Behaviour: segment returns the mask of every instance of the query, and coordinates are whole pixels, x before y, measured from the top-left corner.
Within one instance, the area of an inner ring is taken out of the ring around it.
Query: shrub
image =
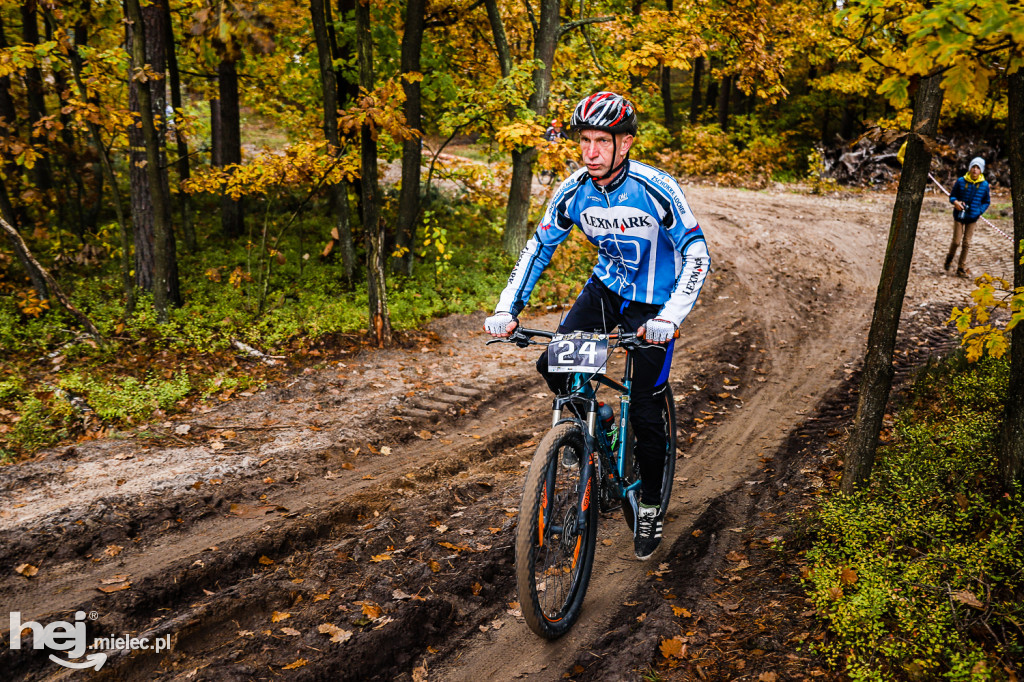
[[[896,418],[893,441],[881,450],[872,486],[853,495],[830,498],[817,512],[817,538],[807,557],[809,564],[803,575],[818,613],[828,621],[833,636],[823,644],[824,654],[856,680],[927,679],[1006,679],[1004,666],[1024,655],[1021,625],[1024,613],[1024,501],[1002,494],[996,479],[995,443],[1008,377],[1006,361],[987,359],[969,367],[955,361],[918,378],[912,403]]]

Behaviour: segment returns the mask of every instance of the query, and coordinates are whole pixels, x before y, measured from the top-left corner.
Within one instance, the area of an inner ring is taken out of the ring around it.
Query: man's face
[[[976,180],[981,173],[981,168],[977,165],[975,165],[970,168],[970,174],[971,178]]]
[[[580,135],[580,144],[582,157],[590,175],[595,178],[601,177],[608,173],[625,155],[628,151],[634,138],[627,134],[620,135],[617,139],[608,132],[592,130],[584,130]],[[598,184],[606,184],[613,179],[599,180]]]

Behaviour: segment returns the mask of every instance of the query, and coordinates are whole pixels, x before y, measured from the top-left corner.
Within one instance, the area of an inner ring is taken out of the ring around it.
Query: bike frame
[[[627,350],[625,367],[622,384],[602,374],[588,375],[574,372],[569,395],[555,398],[553,405],[552,426],[569,421],[582,423],[587,452],[585,457],[581,457],[581,481],[590,481],[595,465],[598,469],[595,479],[601,481],[601,486],[610,485],[615,499],[623,500],[628,492],[640,488],[640,479],[625,486],[627,434],[632,380],[632,353]],[[618,427],[619,432],[617,452],[613,455],[605,433],[596,428],[598,407],[595,390],[590,381],[595,381],[606,386],[619,393],[620,408]],[[591,503],[592,491],[578,497],[577,520],[577,531],[581,533],[586,529],[586,511]],[[585,407],[586,421],[585,425],[578,417],[562,419],[563,408],[571,403]],[[554,468],[548,475],[548,490],[554,489]],[[601,476],[602,471],[608,471],[607,476]],[[596,452],[597,462],[593,456]],[[600,489],[596,492],[600,497]]]

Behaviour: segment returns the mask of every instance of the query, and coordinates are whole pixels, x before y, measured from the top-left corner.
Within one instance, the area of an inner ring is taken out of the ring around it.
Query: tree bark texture
[[[998,457],[1001,480],[1008,491],[1024,482],[1024,325],[1018,325],[1010,334],[1010,368],[1009,387],[999,446]],[[1009,77],[1008,97],[1009,103],[1008,127],[1009,161],[1011,176],[1011,193],[1014,227],[1014,288],[1024,286],[1024,266],[1020,262],[1022,255],[1020,246],[1024,237],[1024,70],[1019,70]]]
[[[664,64],[661,69],[661,77],[660,82],[665,126],[670,132],[674,132],[676,127],[674,107],[672,96],[672,91],[671,68]]]
[[[532,181],[532,167],[538,150],[531,148],[515,151],[512,155],[512,171],[503,241],[505,251],[512,255],[519,254],[529,238],[529,217]],[[534,40],[534,59],[542,63],[532,74],[534,89],[528,100],[528,106],[541,118],[546,117],[552,76],[552,66],[559,36],[559,0],[541,0],[537,31]]]
[[[396,237],[397,246],[405,248],[407,253],[392,262],[392,272],[404,271],[406,275],[412,276],[413,256],[413,247],[415,240],[415,229],[419,217],[422,152],[422,139],[418,136],[403,142],[402,165],[402,179],[398,207],[398,221]],[[425,0],[407,0],[405,26],[401,46],[401,69],[403,73],[421,72],[421,51],[425,20]],[[404,106],[407,125],[422,133],[422,120],[421,85],[419,81],[402,83],[407,98]]]
[[[704,61],[704,57],[698,56],[694,61],[692,79],[691,104],[690,108],[689,121],[691,125],[696,124],[701,108],[701,91]]]
[[[25,84],[28,108],[29,138],[33,137],[33,126],[47,114],[42,73],[38,65],[26,69]],[[38,4],[36,0],[26,0],[20,6],[22,21],[22,35],[24,42],[30,45],[38,45],[40,41],[37,13]],[[52,173],[48,156],[44,151],[40,158],[36,160],[33,170],[33,176],[37,189],[46,192],[52,188]],[[48,141],[42,140],[44,149],[49,147]]]
[[[177,158],[175,165],[178,176],[179,189],[177,195],[177,202],[181,210],[182,228],[181,232],[187,251],[194,253],[197,249],[196,239],[193,220],[191,196],[180,187],[190,178],[190,163],[188,142],[180,126],[175,122],[173,129],[176,145]],[[181,86],[172,19],[168,0],[160,0],[164,13],[165,43],[167,47],[167,83],[172,107],[176,114],[182,110]]]
[[[932,157],[921,136],[932,137],[936,134],[943,96],[939,75],[921,79],[915,100],[911,135],[908,139],[905,161],[899,184],[869,333],[859,394],[855,426],[846,450],[841,487],[842,492],[851,493],[868,480],[872,469],[893,375],[892,358],[912,259],[917,226]]]
[[[152,240],[144,244],[140,243],[140,225],[136,221],[136,277],[138,282],[143,261],[139,258],[140,246],[144,247],[151,257],[149,290],[153,292],[154,304],[159,322],[168,320],[168,306],[181,304],[174,243],[168,201],[169,194],[163,141],[155,123],[158,113],[162,114],[165,105],[163,81],[156,81],[162,87],[152,88],[152,81],[133,77],[131,90],[135,90],[144,154],[144,164],[132,159],[132,174],[133,216],[143,218],[151,232],[145,236]],[[164,14],[159,5],[149,4],[144,13],[137,0],[125,0],[125,7],[128,15],[133,76],[147,63],[156,72],[164,72],[163,20]],[[138,131],[137,126],[130,126],[129,131]],[[148,198],[148,205],[141,202],[142,198]]]
[[[0,218],[0,226],[8,236],[11,241],[17,245],[15,249],[24,254],[31,264],[45,280],[50,291],[60,304],[80,322],[90,335],[99,340],[103,338],[98,330],[89,318],[71,304],[69,300],[59,285],[49,272],[39,264],[18,232],[6,219]]]
[[[0,80],[0,116],[3,120],[4,129],[0,129],[0,133],[15,137],[18,133],[19,121],[14,100],[11,94],[11,76],[2,76]],[[14,225],[18,225],[20,215],[18,209],[9,201],[12,195],[17,196],[20,192],[19,186],[21,178],[20,168],[9,158],[4,159],[5,190],[2,198],[6,200],[7,208],[1,209],[7,212],[4,217]],[[5,49],[9,46],[7,42],[2,21],[0,17],[0,49]],[[33,279],[34,288],[40,292],[35,280]],[[40,293],[40,298],[45,298],[44,294]]]
[[[329,154],[336,159],[340,151],[340,140],[338,130],[338,91],[337,76],[332,62],[336,57],[336,46],[331,36],[328,10],[329,6],[322,0],[311,0],[310,7],[314,35],[317,45],[319,66],[323,91],[324,105],[323,126],[325,137],[330,147]],[[339,236],[340,249],[346,282],[351,284],[354,274],[354,250],[351,229],[348,201],[348,183],[344,182],[328,186],[327,190],[335,228]]]
[[[369,337],[379,346],[391,345],[392,334],[387,301],[384,244],[384,227],[380,212],[380,193],[377,170],[377,147],[368,124],[364,124],[361,133],[361,180],[363,222],[367,244],[367,279],[369,306]],[[360,86],[371,91],[374,85],[372,36],[370,30],[370,11],[369,0],[357,0],[355,10]]]
[[[359,91],[359,83],[348,79],[339,74],[338,80],[338,95],[340,106],[343,108],[358,97]],[[342,43],[333,43],[338,57],[350,63],[356,56],[356,50],[349,40]],[[357,0],[338,0],[337,7],[340,20],[345,22],[354,13]],[[333,25],[329,23],[329,29],[333,33]]]
[[[728,129],[730,110],[732,83],[732,76],[725,76],[722,80],[719,87],[717,95],[717,122],[722,131],[726,131]]]
[[[220,131],[220,160],[222,167],[241,163],[240,110],[237,68],[236,62],[232,58],[224,57],[218,67]],[[231,238],[240,237],[244,232],[244,199],[234,200],[225,192],[221,197],[221,221],[223,234]]]

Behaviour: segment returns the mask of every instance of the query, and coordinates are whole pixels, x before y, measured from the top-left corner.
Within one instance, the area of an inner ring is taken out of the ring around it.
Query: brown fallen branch
[[[12,238],[28,259],[45,280],[52,296],[69,312],[79,321],[89,334],[99,341],[103,342],[103,337],[89,318],[71,304],[58,283],[48,271],[35,258],[19,233],[13,226],[0,216],[0,226]]]

